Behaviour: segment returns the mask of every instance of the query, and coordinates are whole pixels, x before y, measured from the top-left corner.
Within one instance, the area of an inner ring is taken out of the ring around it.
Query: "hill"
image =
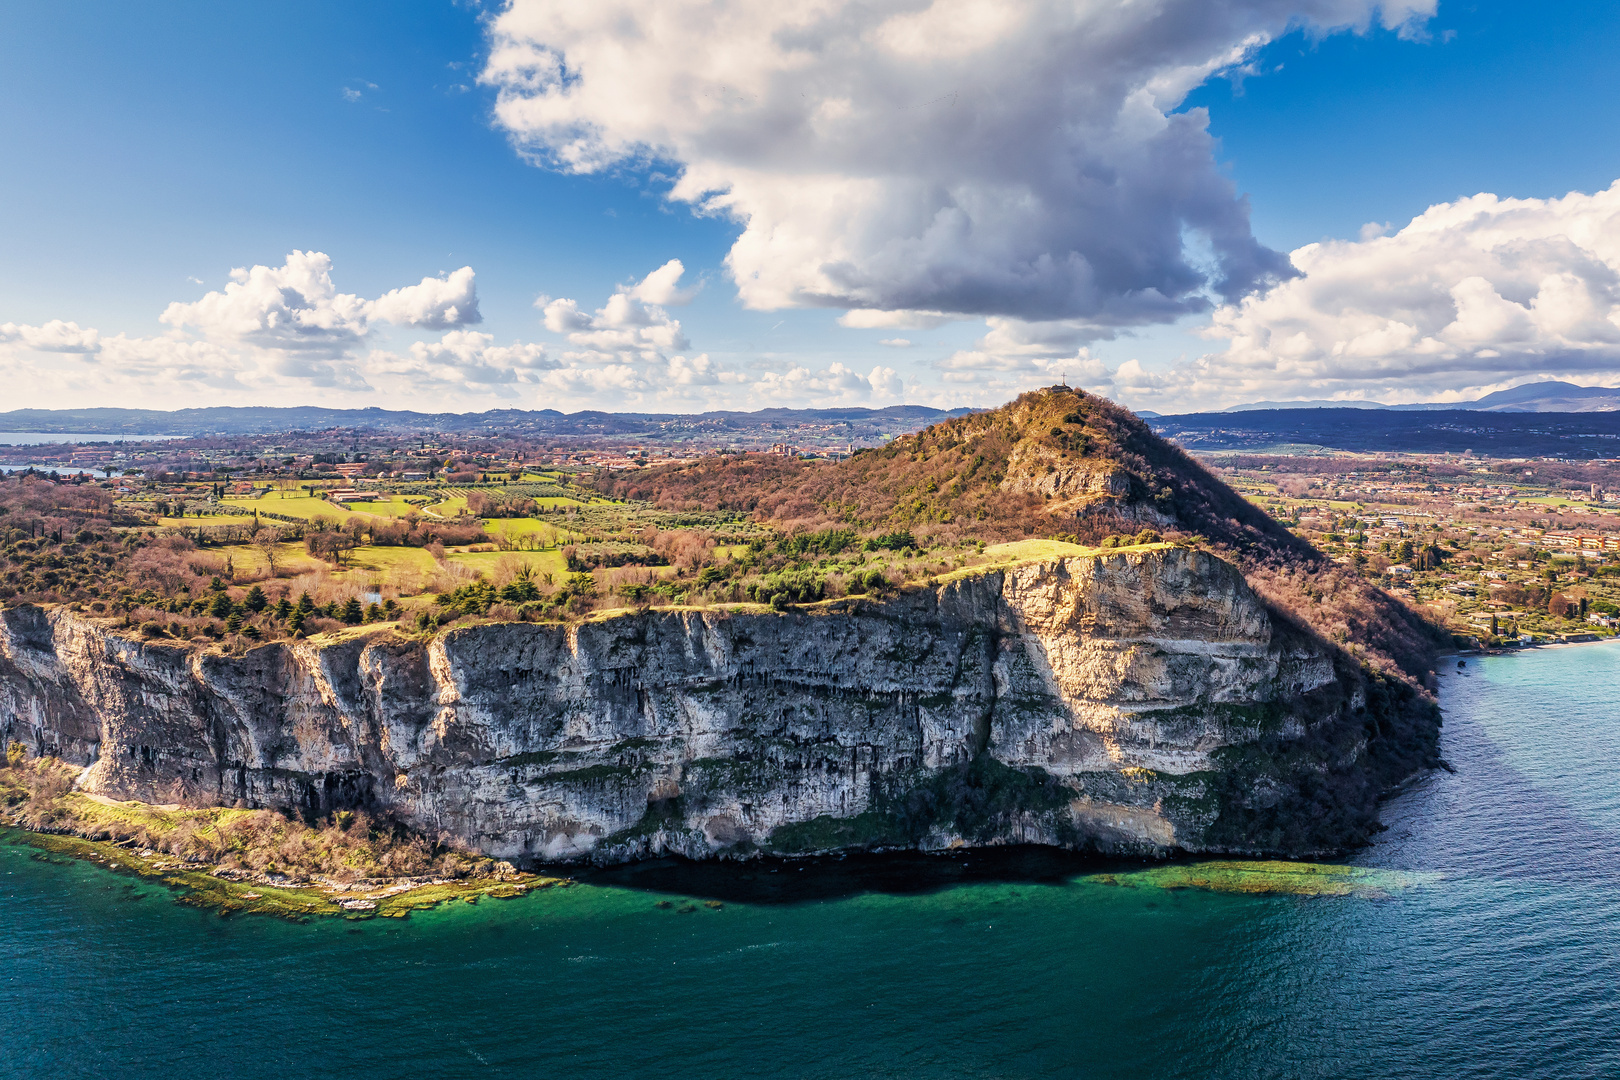
[[[719,455],[693,463],[598,477],[603,494],[649,502],[665,510],[741,510],[792,532],[848,526],[874,534],[908,529],[924,540],[948,542],[969,538],[992,543],[1039,536],[1061,537],[1088,544],[1149,529],[1170,539],[1207,547],[1238,564],[1255,587],[1277,608],[1324,638],[1352,646],[1374,665],[1415,681],[1424,680],[1444,635],[1401,602],[1323,555],[1221,482],[1199,463],[1123,407],[1065,386],[1027,393],[1002,408],[949,419],[834,464],[759,454]]]

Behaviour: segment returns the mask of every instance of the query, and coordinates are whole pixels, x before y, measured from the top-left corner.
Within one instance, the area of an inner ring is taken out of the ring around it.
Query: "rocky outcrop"
[[[1269,611],[1234,567],[1207,553],[1164,547],[974,571],[884,600],[849,599],[780,613],[715,609],[627,612],[574,625],[494,624],[453,628],[427,641],[382,629],[251,649],[241,656],[136,640],[65,610],[14,607],[0,615],[0,736],[84,766],[83,789],[155,803],[263,806],[317,814],[364,806],[502,859],[621,861],[669,850],[695,857],[763,851],[792,854],[854,846],[940,847],[1020,841],[1143,854],[1214,850],[1286,853],[1338,849],[1366,838],[1381,790],[1433,755],[1437,723],[1432,706],[1367,678],[1344,654]]]

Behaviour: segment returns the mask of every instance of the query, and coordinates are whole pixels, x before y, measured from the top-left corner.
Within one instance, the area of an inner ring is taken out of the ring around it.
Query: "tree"
[[[271,577],[275,577],[277,573],[277,565],[279,557],[279,534],[275,529],[264,528],[257,531],[253,537],[253,542],[265,560]]]
[[[261,587],[256,584],[248,592],[243,603],[244,608],[251,613],[256,614],[264,610],[268,604],[268,600]]]
[[[349,625],[356,625],[362,622],[364,618],[364,612],[358,597],[351,596],[343,607],[341,614],[342,621]]]
[[[235,607],[227,592],[221,591],[216,593],[210,607],[210,614],[217,618],[227,618],[235,611]]]
[[[311,554],[321,558],[330,560],[335,566],[341,566],[351,550],[357,546],[355,540],[346,532],[333,530],[312,532],[306,536],[306,547]]]

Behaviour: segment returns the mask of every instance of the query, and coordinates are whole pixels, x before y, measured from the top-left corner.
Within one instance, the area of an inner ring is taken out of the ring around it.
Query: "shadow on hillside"
[[[864,893],[919,895],[973,883],[1059,883],[1077,875],[1138,865],[1117,860],[1034,846],[1012,846],[934,855],[914,852],[864,853],[788,860],[770,859],[701,862],[678,858],[662,858],[617,867],[564,871],[584,883],[751,904],[785,904],[843,898]]]

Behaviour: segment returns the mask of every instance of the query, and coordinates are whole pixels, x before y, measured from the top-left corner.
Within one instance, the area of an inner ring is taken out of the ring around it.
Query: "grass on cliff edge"
[[[1100,884],[1134,888],[1146,887],[1170,890],[1189,888],[1215,892],[1309,896],[1349,896],[1376,899],[1386,898],[1396,892],[1436,881],[1439,875],[1336,864],[1262,860],[1211,860],[1168,864],[1129,872],[1088,875],[1088,879]]]
[[[12,743],[0,772],[0,824],[18,828],[20,840],[48,852],[91,860],[112,868],[158,879],[179,890],[178,901],[228,914],[240,911],[298,918],[315,915],[400,916],[453,899],[475,902],[482,896],[507,898],[562,881],[518,872],[508,864],[446,848],[360,813],[342,812],[313,826],[270,810],[195,808],[118,801],[71,790],[78,770],[50,758],[28,760],[21,744]]]

